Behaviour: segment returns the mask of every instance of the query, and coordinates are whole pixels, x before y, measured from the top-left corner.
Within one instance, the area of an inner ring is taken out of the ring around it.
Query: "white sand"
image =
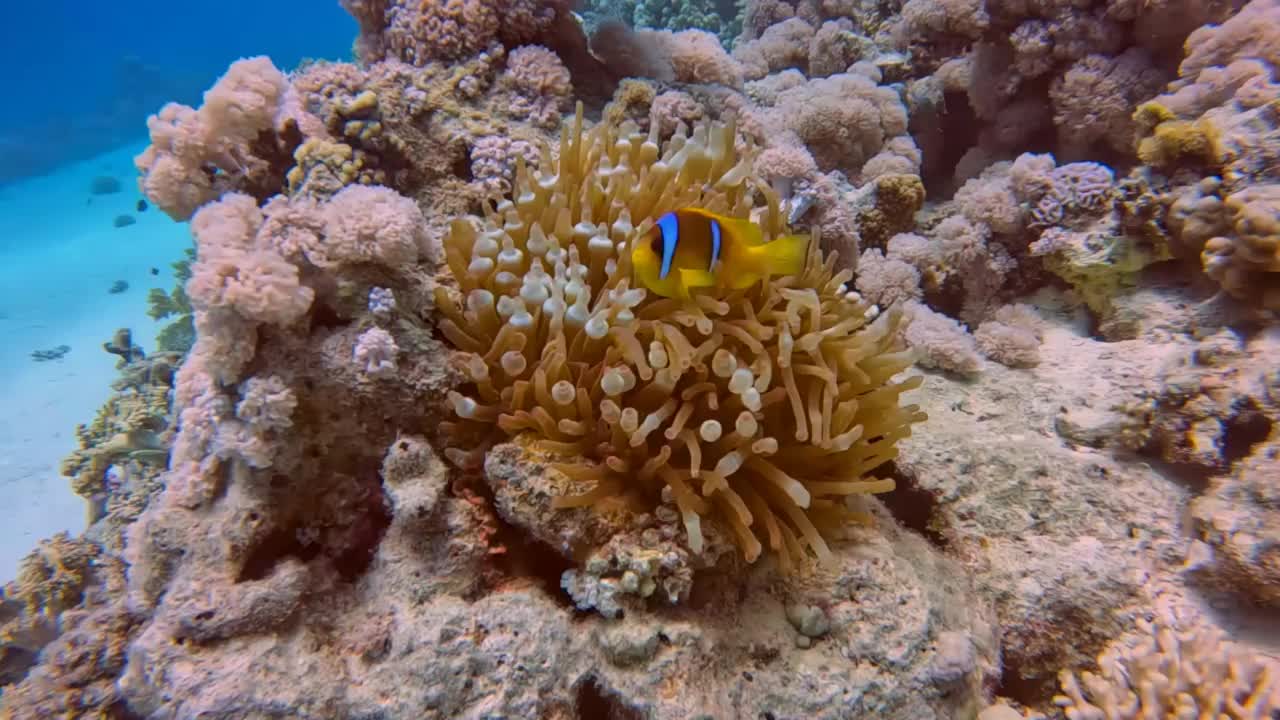
[[[18,563],[40,539],[62,530],[78,533],[85,526],[86,506],[59,473],[61,459],[76,447],[75,424],[91,422],[99,406],[109,395],[117,358],[101,348],[119,326],[132,328],[134,341],[150,353],[159,324],[146,316],[146,296],[151,287],[171,288],[174,283],[170,266],[190,243],[185,224],[176,224],[154,206],[139,214],[134,206],[139,198],[132,159],[144,145],[121,149],[40,178],[0,187],[0,328],[6,341],[0,347],[0,390],[4,411],[0,416],[0,583],[14,577]],[[89,186],[95,175],[111,175],[122,181],[121,193],[91,197]],[[62,360],[34,362],[29,353],[61,345],[72,347]],[[112,226],[115,216],[133,214],[138,224],[118,229]],[[106,291],[117,279],[129,282],[128,292],[112,295]],[[159,268],[159,277],[150,275],[151,267]]]

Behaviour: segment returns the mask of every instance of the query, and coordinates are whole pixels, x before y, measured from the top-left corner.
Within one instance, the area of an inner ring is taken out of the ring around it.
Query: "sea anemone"
[[[898,312],[879,313],[844,289],[850,272],[834,273],[835,254],[823,258],[815,237],[801,275],[770,279],[744,291],[698,294],[692,304],[658,297],[633,286],[629,248],[663,213],[688,206],[757,220],[770,240],[786,230],[776,195],[752,170],[756,147],[736,148],[734,125],[703,123],[660,146],[655,124],[646,136],[632,124],[603,122],[586,131],[580,106],[575,121],[563,128],[558,155],[544,145],[536,173],[519,162],[513,195],[479,217],[456,218],[445,241],[447,260],[458,287],[437,289],[442,331],[465,355],[470,385],[449,395],[458,421],[449,425],[451,461],[463,467],[479,467],[493,442],[525,434],[535,449],[558,456],[564,491],[556,507],[580,507],[620,498],[646,509],[667,501],[678,507],[690,551],[701,552],[706,522],[730,529],[746,561],[754,562],[766,548],[788,569],[808,556],[831,557],[826,541],[852,520],[866,520],[850,496],[891,491],[895,483],[867,475],[897,455],[895,444],[926,416],[915,405],[900,406],[900,394],[919,385],[920,377],[894,379],[912,360],[895,342]]]

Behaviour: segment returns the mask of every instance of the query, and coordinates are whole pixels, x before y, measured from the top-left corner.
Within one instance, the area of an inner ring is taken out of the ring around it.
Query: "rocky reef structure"
[[[629,718],[1273,718],[1280,712],[1276,633],[1280,407],[1275,292],[1276,3],[1087,3],[747,1],[738,15],[724,2],[591,2],[583,24],[566,2],[348,0],[361,29],[357,63],[315,63],[285,73],[263,57],[236,62],[196,108],[169,104],[151,120],[152,145],[138,159],[142,189],[163,212],[190,223],[195,249],[172,291],[152,293],[154,315],[178,318],[165,353],[142,354],[124,334],[106,345],[122,358],[119,387],[63,469],[94,507],[89,531],[40,543],[3,602],[4,717]],[[633,282],[628,249],[662,213],[690,205],[757,222],[768,239],[798,229],[815,237],[803,273],[684,302],[655,297]]]

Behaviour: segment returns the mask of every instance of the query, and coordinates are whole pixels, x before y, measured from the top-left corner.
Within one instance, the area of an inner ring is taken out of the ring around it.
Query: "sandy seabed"
[[[85,525],[86,507],[59,472],[60,460],[76,446],[75,425],[91,422],[99,405],[110,395],[117,357],[103,351],[102,346],[120,326],[131,328],[135,342],[149,352],[154,349],[156,332],[163,326],[146,315],[148,289],[173,286],[171,263],[179,259],[190,241],[185,229],[153,207],[138,213],[133,157],[146,145],[141,142],[41,177],[0,187],[0,328],[6,340],[0,347],[0,394],[5,412],[0,413],[0,582],[14,578],[19,561],[42,538],[63,530],[78,533]],[[110,175],[122,182],[120,193],[94,196],[89,190],[94,176]],[[33,361],[31,352],[63,346],[71,348],[60,360]],[[115,217],[129,213],[137,222],[121,229],[113,226]],[[128,290],[117,295],[107,292],[118,279],[128,283]]]

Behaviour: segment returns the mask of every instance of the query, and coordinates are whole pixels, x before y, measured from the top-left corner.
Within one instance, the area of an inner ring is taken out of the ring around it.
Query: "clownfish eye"
[[[650,242],[650,248],[654,254],[660,257],[663,255],[663,248],[664,240],[661,232],[655,232]]]

